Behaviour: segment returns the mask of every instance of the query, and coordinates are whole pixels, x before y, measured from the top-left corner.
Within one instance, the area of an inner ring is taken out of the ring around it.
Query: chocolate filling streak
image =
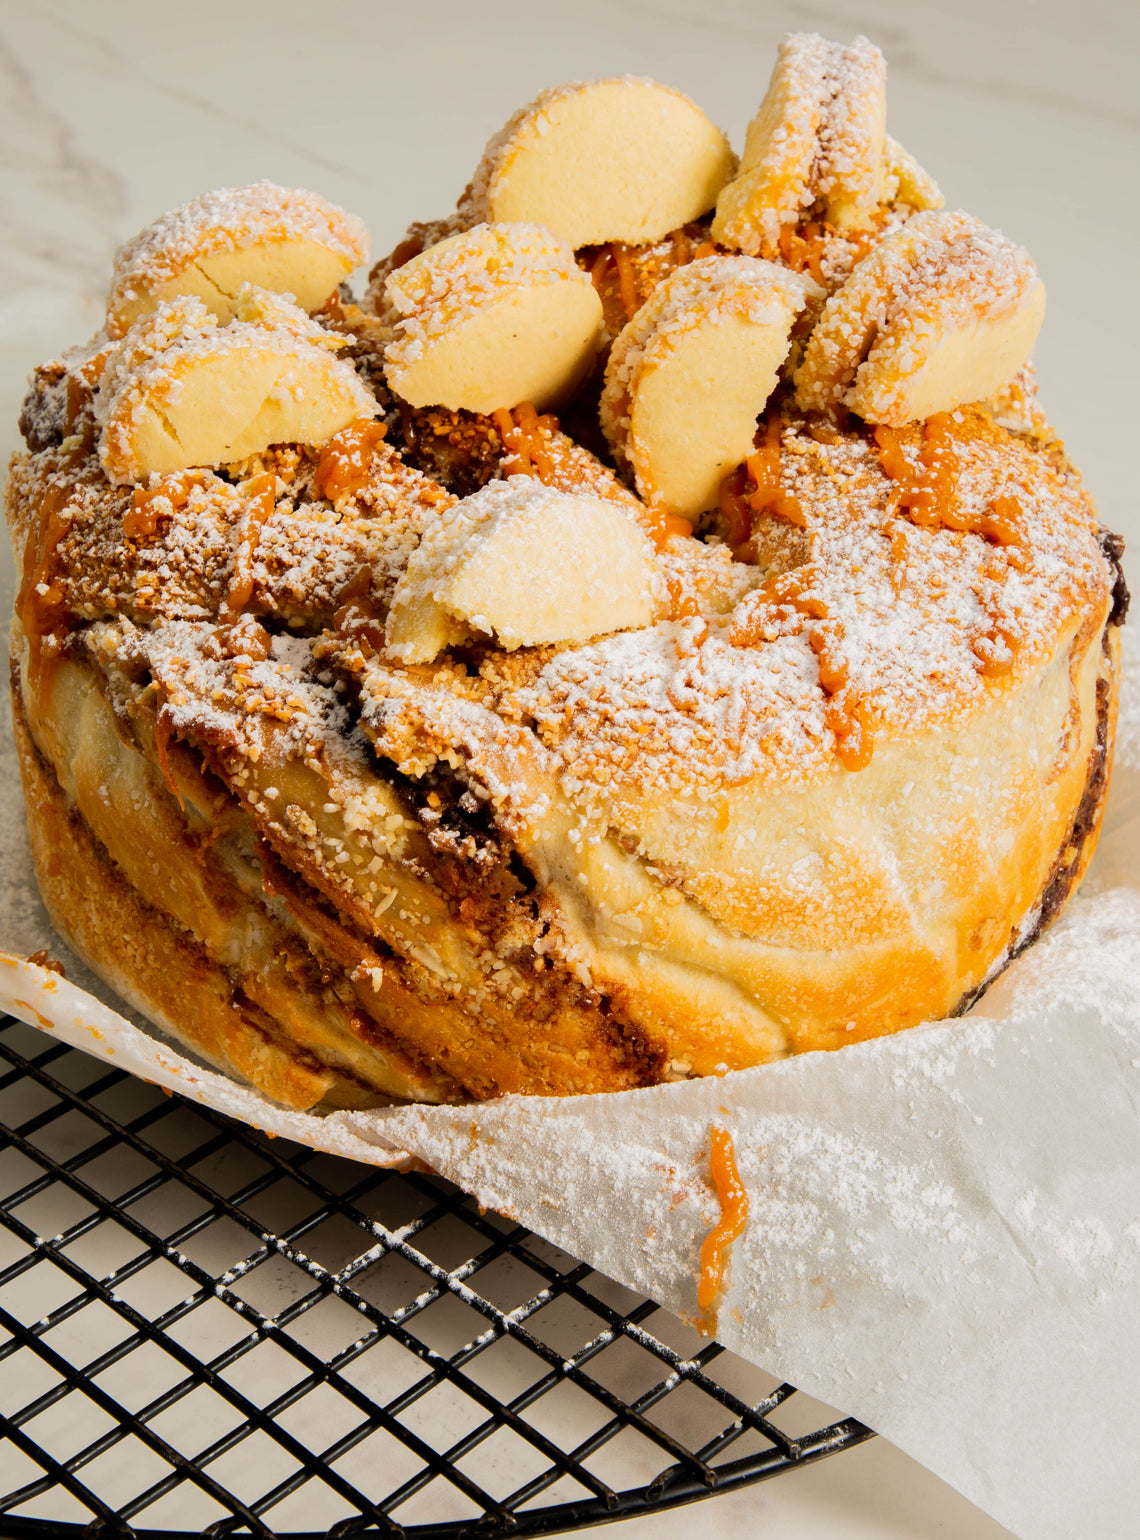
[[[1130,592],[1123,572],[1122,561],[1125,548],[1123,537],[1104,526],[1099,526],[1097,536],[1101,551],[1113,574],[1112,603],[1107,625],[1120,627],[1124,624],[1130,607]]]

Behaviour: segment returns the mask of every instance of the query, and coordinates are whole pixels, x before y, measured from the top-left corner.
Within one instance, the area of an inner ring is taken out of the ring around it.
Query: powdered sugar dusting
[[[275,615],[308,629],[330,621],[345,587],[364,574],[368,583],[357,595],[385,607],[397,579],[426,530],[434,527],[456,499],[403,462],[393,450],[381,444],[373,450],[363,485],[334,504],[317,493],[314,482],[320,452],[299,446],[281,446],[243,464],[244,479],[236,483],[211,471],[197,472],[183,496],[164,496],[165,482],[155,477],[143,487],[154,522],[152,533],[128,533],[123,524],[133,507],[133,489],[111,487],[94,464],[73,478],[61,513],[69,522],[59,547],[60,583],[70,610],[88,620],[121,613],[137,621],[207,619],[219,615],[234,579],[239,549],[245,536],[246,482],[270,472],[276,480],[276,507],[262,526],[254,549],[248,610],[257,615]],[[47,449],[14,465],[9,494],[12,509],[33,509],[59,477],[62,455]]]
[[[826,93],[820,117],[815,183],[819,194],[827,198],[841,197],[866,214],[873,210],[880,196],[883,118],[880,106],[885,96],[886,62],[881,52],[862,35],[845,48],[810,36],[804,38],[803,48],[823,51],[817,67]]]
[[[936,722],[949,724],[975,709],[995,686],[980,676],[973,641],[999,625],[1020,643],[1010,685],[1040,667],[1087,609],[1107,602],[1107,574],[1095,538],[1095,517],[1078,484],[978,413],[959,414],[957,499],[961,507],[985,507],[1003,488],[1016,483],[1032,563],[1020,572],[1005,551],[976,536],[918,528],[897,511],[897,490],[883,473],[873,444],[852,436],[819,443],[805,425],[789,424],[782,439],[786,489],[809,511],[806,537],[774,517],[765,521],[760,553],[761,571],[795,571],[804,581],[804,597],[824,610],[851,683],[872,705],[880,738],[903,737]],[[519,698],[579,795],[617,783],[641,789],[739,783],[754,777],[802,785],[833,764],[834,747],[808,618],[761,593],[744,594],[727,616],[711,606],[699,616],[558,654]],[[683,569],[687,542],[672,541],[670,559]]]
[[[752,254],[774,252],[783,227],[795,224],[820,199],[836,209],[842,204],[846,220],[866,225],[886,194],[883,170],[886,65],[881,52],[860,35],[847,47],[813,34],[790,34],[781,46],[772,82],[757,118],[751,123],[740,176],[718,203],[716,233],[727,244]]]

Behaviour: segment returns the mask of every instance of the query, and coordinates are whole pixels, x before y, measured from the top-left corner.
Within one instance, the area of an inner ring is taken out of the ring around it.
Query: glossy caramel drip
[[[27,961],[52,973],[61,978],[65,978],[66,974],[64,966],[59,960],[54,958],[46,949],[40,949],[28,955]],[[44,987],[48,987],[46,983]]]
[[[715,1125],[710,1130],[710,1172],[721,1210],[720,1218],[703,1242],[700,1255],[701,1269],[698,1287],[698,1306],[703,1313],[711,1310],[722,1288],[729,1249],[745,1230],[749,1212],[749,1197],[739,1174],[731,1135],[726,1128]]]
[[[624,242],[615,241],[610,243],[609,248],[617,274],[620,297],[628,319],[632,319],[639,307],[637,281],[628,246]]]
[[[637,278],[630,255],[630,249],[624,242],[612,241],[601,247],[589,270],[591,279],[599,295],[604,301],[608,276],[611,269],[616,273],[618,293],[627,322],[633,318],[640,306]]]
[[[668,233],[668,252],[661,252],[665,241],[635,248],[620,242],[608,243],[598,248],[588,267],[589,275],[604,305],[611,331],[620,331],[622,323],[631,320],[659,282],[672,271],[691,262],[717,253],[719,248],[709,239],[698,240],[689,226],[683,226]]]
[[[750,503],[755,512],[767,511],[799,528],[806,528],[807,520],[797,499],[783,495],[781,480],[781,438],[784,426],[783,419],[774,414],[767,423],[764,442],[745,462],[749,475],[755,484],[755,490],[750,496]]]
[[[774,604],[787,605],[809,618],[820,620],[829,618],[826,602],[812,592],[820,580],[820,570],[811,563],[768,578],[757,592]]]
[[[229,589],[221,613],[223,617],[236,618],[250,601],[254,589],[253,561],[263,526],[272,515],[276,505],[276,476],[272,473],[265,473],[246,482],[241,490],[245,493],[245,527],[234,557],[234,567]]]
[[[836,740],[836,753],[843,766],[850,771],[857,771],[866,767],[872,758],[874,745],[873,725],[868,701],[861,693],[850,689],[845,689],[829,698],[824,717]]]
[[[604,298],[605,280],[613,259],[609,246],[605,245],[599,249],[589,268],[589,274],[597,292],[600,298]]]
[[[752,529],[752,510],[747,493],[748,473],[746,465],[741,465],[724,478],[719,489],[719,506],[726,523],[726,542],[735,555],[749,540]]]
[[[756,551],[750,543],[755,530],[754,514],[766,513],[802,529],[807,527],[807,519],[799,500],[783,493],[781,475],[781,438],[785,422],[778,414],[767,421],[762,441],[742,465],[725,477],[720,486],[719,505],[727,524],[726,541],[737,559],[750,564],[756,562]]]
[[[848,664],[839,651],[845,637],[845,630],[841,621],[836,618],[829,618],[812,627],[808,635],[809,644],[816,655],[819,667],[820,684],[827,695],[834,695],[846,685],[848,680]]]
[[[386,434],[386,424],[363,418],[351,423],[327,442],[322,451],[315,474],[314,483],[317,494],[334,503],[343,496],[355,494],[366,484],[369,478],[374,450]]]
[[[874,744],[873,718],[869,700],[849,684],[849,666],[841,651],[846,632],[841,619],[830,614],[825,601],[814,591],[819,581],[819,570],[810,563],[770,578],[756,590],[746,617],[734,623],[728,635],[731,645],[739,647],[758,646],[774,620],[773,609],[785,606],[815,623],[807,631],[807,640],[818,661],[820,686],[826,696],[825,721],[835,736],[837,757],[847,770],[862,770],[871,760]]]
[[[543,433],[554,431],[558,426],[557,418],[552,414],[539,415],[531,402],[522,402],[512,410],[496,409],[492,417],[504,446],[511,454],[503,463],[503,471],[506,476],[520,474],[536,477],[546,485],[553,479],[554,469]]]
[[[693,259],[692,244],[686,231],[683,227],[671,232],[669,236],[675,266],[683,266]]]
[[[543,484],[557,487],[557,476],[547,440],[559,427],[557,417],[552,414],[539,415],[531,402],[522,402],[511,411],[499,408],[491,415],[504,447],[509,453],[502,463],[503,473],[508,476],[520,474],[537,477]],[[659,552],[673,535],[692,536],[693,524],[662,507],[650,504],[639,510],[638,522]]]
[[[67,376],[65,429],[68,435],[74,432],[82,414],[93,403],[94,389],[79,375],[72,373]]]
[[[764,639],[764,630],[772,624],[772,611],[778,607],[786,607],[809,619],[821,621],[830,619],[825,601],[811,591],[818,583],[820,575],[815,565],[807,564],[769,578],[755,590],[744,618],[735,621],[729,632],[729,641],[732,646],[743,648],[757,646]]]
[[[168,511],[158,505],[163,502],[168,504],[170,513],[186,505],[194,488],[206,484],[202,472],[188,471],[166,476],[146,487],[135,488],[130,505],[121,518],[123,531],[128,538],[139,540],[151,537],[156,533],[159,519]]]
[[[1002,496],[995,499],[988,512],[982,515],[977,522],[977,530],[993,543],[1003,547],[1021,547],[1024,543],[1024,533],[1019,523],[1021,509],[1016,499],[1009,496]]]
[[[680,579],[672,574],[666,574],[666,585],[670,601],[669,614],[671,619],[677,620],[699,616],[700,608],[696,596],[691,592],[686,591]],[[691,525],[688,530],[691,534]]]
[[[1022,510],[1014,495],[1000,495],[981,513],[959,504],[956,494],[957,462],[951,413],[939,413],[924,422],[918,474],[903,449],[898,431],[883,425],[875,428],[874,435],[884,473],[901,487],[897,505],[919,527],[979,535],[1005,552],[1006,564],[1024,572],[1032,562],[1026,545]],[[1011,672],[1021,640],[1007,627],[993,624],[970,642],[978,673],[985,678],[1000,678]],[[892,559],[906,561],[905,538],[898,530],[892,536]]]
[[[211,650],[219,656],[256,662],[263,662],[270,656],[272,641],[269,632],[260,624],[248,619],[231,627],[223,625],[214,632]]]
[[[979,534],[992,543],[1004,547],[1023,547],[1025,540],[1021,510],[1016,498],[1008,494],[997,497],[987,509],[979,513],[961,505],[956,497],[958,470],[952,414],[936,413],[923,424],[923,442],[917,470],[903,449],[899,430],[881,424],[873,430],[883,472],[900,487],[896,506],[918,527],[931,529],[944,528],[955,532]]]
[[[336,596],[338,609],[343,608],[353,601],[364,599],[371,593],[373,577],[372,564],[361,565]]]
[[[976,666],[979,674],[987,678],[1003,677],[1012,671],[1020,643],[1019,637],[1007,628],[995,623],[971,641],[971,649],[977,659]]]
[[[639,522],[658,552],[664,550],[670,538],[675,535],[686,537],[692,537],[694,527],[691,522],[660,507],[648,507],[645,514],[639,517]]]
[[[382,651],[385,645],[385,627],[368,606],[350,598],[338,608],[333,617],[333,630],[348,639],[366,661]]]
[[[81,426],[81,421],[93,403],[94,396],[108,359],[108,352],[104,348],[74,370],[68,371],[66,393],[66,435],[71,436],[82,426],[85,430],[85,453],[93,446],[95,435],[95,423],[90,417]]]

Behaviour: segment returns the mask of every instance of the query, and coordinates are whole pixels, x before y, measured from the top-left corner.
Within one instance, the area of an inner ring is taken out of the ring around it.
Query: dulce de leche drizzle
[[[996,497],[983,509],[972,509],[957,496],[958,470],[953,414],[944,412],[932,415],[924,424],[918,471],[904,451],[898,431],[882,424],[873,430],[882,469],[900,488],[896,505],[917,527],[975,534],[1004,549],[1008,564],[1023,572],[1029,565],[1022,510],[1015,496],[1007,494]],[[1011,628],[993,623],[970,642],[979,675],[998,678],[1011,672],[1020,640]]]
[[[503,471],[506,476],[521,474],[535,477],[548,485],[553,475],[553,464],[544,439],[544,430],[549,432],[558,427],[557,418],[552,414],[539,415],[531,402],[522,402],[511,410],[496,409],[491,416],[509,457],[503,461]]]
[[[726,541],[738,560],[754,564],[757,555],[750,543],[755,525],[754,514],[768,513],[798,528],[807,528],[807,520],[800,502],[795,498],[784,494],[781,479],[781,439],[784,427],[783,419],[777,413],[766,424],[763,440],[745,462],[721,481],[719,505],[727,524]]]
[[[603,291],[608,267],[612,264],[617,276],[619,295],[628,320],[633,318],[639,306],[638,286],[628,246],[624,242],[612,241],[603,246],[591,266],[590,276],[600,295]]]
[[[161,477],[145,487],[136,488],[129,506],[121,518],[124,535],[136,540],[150,538],[157,532],[159,517],[187,506],[194,488],[205,485],[205,477],[201,471],[188,471]]]
[[[779,518],[800,528],[806,528],[807,521],[799,501],[783,493],[781,479],[781,438],[784,426],[782,418],[774,415],[767,423],[764,441],[745,462],[748,474],[756,487],[749,497],[750,506],[755,512],[769,511]]]
[[[708,1312],[713,1306],[721,1289],[729,1250],[746,1228],[749,1210],[748,1195],[738,1171],[731,1134],[723,1126],[713,1125],[710,1130],[710,1172],[716,1191],[721,1210],[720,1218],[704,1240],[701,1250],[701,1269],[698,1287],[698,1307],[703,1312]]]
[[[559,480],[549,445],[549,438],[559,429],[558,418],[552,414],[539,415],[531,402],[522,402],[511,410],[497,409],[492,413],[492,419],[508,455],[503,462],[504,476],[526,475],[535,477],[546,485],[558,487]],[[649,504],[639,512],[638,521],[659,552],[673,535],[692,536],[693,523],[671,513],[664,506]]]
[[[923,424],[924,442],[919,458],[921,470],[918,474],[902,447],[898,430],[882,425],[875,427],[874,435],[883,472],[901,486],[896,506],[918,526],[979,534],[997,546],[1016,549],[1011,563],[1024,570],[1025,533],[1021,523],[1022,511],[1016,498],[1009,494],[996,497],[985,510],[977,511],[963,505],[956,497],[957,463],[951,413],[939,413]]]
[[[369,480],[374,450],[386,434],[386,424],[362,417],[351,423],[328,441],[321,453],[314,479],[314,486],[318,494],[333,503],[345,496],[355,495]]]
[[[599,246],[587,270],[603,304],[616,287],[616,298],[626,321],[631,320],[656,286],[668,273],[691,262],[717,253],[718,247],[706,238],[700,238],[687,227],[681,227],[669,233],[663,241],[645,246],[631,246],[618,240]],[[612,308],[606,312],[612,330],[617,319]]]
[[[817,591],[822,575],[817,567],[810,563],[767,579],[756,591],[746,616],[734,624],[729,633],[730,644],[740,647],[758,646],[776,619],[775,611],[783,606],[813,622],[806,636],[819,665],[819,684],[828,698],[825,719],[835,738],[837,757],[847,770],[861,770],[871,761],[874,745],[873,717],[867,697],[850,684],[848,664],[841,651],[846,634],[842,621],[831,613]]]
[[[823,287],[827,287],[822,262],[826,247],[825,230],[818,221],[808,221],[800,231],[794,225],[788,224],[781,227],[777,243],[779,255],[785,265],[797,272],[808,271],[813,279]]]
[[[647,508],[648,517],[643,516],[639,521],[658,551],[663,550],[671,537],[675,535],[686,537],[693,535],[693,526],[691,522],[678,516],[659,506],[651,506]]]

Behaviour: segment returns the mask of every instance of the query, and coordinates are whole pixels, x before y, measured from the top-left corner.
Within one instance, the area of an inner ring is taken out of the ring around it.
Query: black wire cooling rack
[[[862,1442],[871,1431],[852,1419],[799,1433],[804,1400],[667,1314],[429,1174],[380,1172],[256,1134],[0,1016],[0,1494],[0,1536],[124,1536],[405,1536],[433,1540],[550,1534],[659,1510],[764,1479]]]

